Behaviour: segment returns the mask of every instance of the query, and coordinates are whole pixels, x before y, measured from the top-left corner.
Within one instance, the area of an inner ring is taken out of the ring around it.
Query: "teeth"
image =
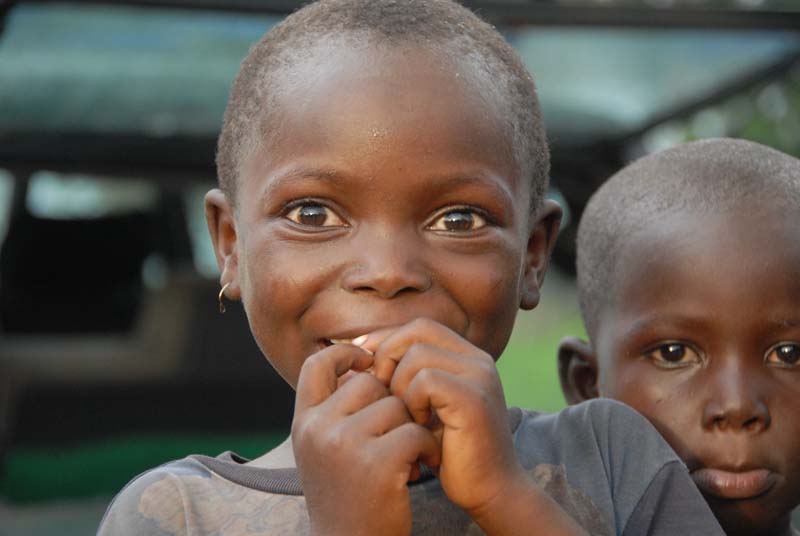
[[[350,344],[352,341],[352,339],[336,339],[330,338],[332,339],[329,339],[332,344]]]

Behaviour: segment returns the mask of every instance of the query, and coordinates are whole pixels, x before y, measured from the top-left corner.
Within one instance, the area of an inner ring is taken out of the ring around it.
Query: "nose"
[[[753,434],[758,434],[769,428],[771,421],[771,417],[768,407],[760,393],[757,386],[758,378],[752,375],[747,376],[740,366],[732,364],[726,365],[725,370],[708,371],[713,381],[710,386],[711,396],[704,409],[703,424],[705,429]]]
[[[421,255],[421,245],[405,236],[412,233],[386,232],[375,232],[369,233],[365,231],[359,239],[353,243],[353,262],[344,273],[342,280],[342,287],[349,292],[356,293],[372,294],[385,299],[393,298],[403,294],[423,292],[429,289],[432,283],[431,276]]]

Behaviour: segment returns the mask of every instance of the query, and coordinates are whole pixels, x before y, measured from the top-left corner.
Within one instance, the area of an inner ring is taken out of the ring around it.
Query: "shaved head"
[[[339,47],[374,50],[383,47],[420,47],[441,57],[443,66],[467,68],[485,83],[477,81],[479,89],[499,93],[486,102],[501,102],[514,158],[522,179],[530,182],[533,209],[538,207],[546,191],[549,171],[549,152],[533,80],[515,51],[494,28],[452,0],[322,0],[311,4],[291,15],[264,36],[244,59],[231,91],[218,144],[217,164],[220,186],[233,204],[242,167],[245,160],[266,146],[269,140],[281,135],[281,128],[273,111],[279,107],[281,96],[302,98],[303,85],[291,80],[292,66],[304,61],[318,61],[321,51]]]
[[[709,139],[685,144],[645,157],[626,167],[610,178],[592,197],[585,210],[579,226],[577,244],[577,275],[581,310],[590,339],[594,337],[599,314],[615,295],[616,277],[624,245],[645,225],[679,215],[703,214],[739,210],[744,214],[759,201],[771,207],[777,217],[797,217],[800,206],[800,160],[765,146],[749,141],[730,139]]]

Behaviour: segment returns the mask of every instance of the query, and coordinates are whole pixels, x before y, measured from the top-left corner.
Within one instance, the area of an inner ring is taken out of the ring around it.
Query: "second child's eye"
[[[771,349],[765,358],[766,363],[779,366],[780,367],[794,367],[800,365],[800,344],[794,343],[780,343]]]
[[[440,231],[459,232],[475,231],[488,225],[486,219],[474,211],[467,209],[456,209],[445,213],[436,218],[428,228],[432,230]]]
[[[645,353],[645,357],[649,358],[655,365],[666,368],[675,368],[700,363],[701,359],[697,352],[687,345],[678,342],[665,343],[653,348]]]
[[[296,206],[286,213],[285,217],[293,222],[310,227],[339,227],[347,225],[332,209],[320,204],[311,202],[308,202],[303,204]]]

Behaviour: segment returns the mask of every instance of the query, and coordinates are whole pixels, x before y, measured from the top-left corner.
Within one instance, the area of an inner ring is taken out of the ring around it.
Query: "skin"
[[[290,444],[302,482],[313,533],[333,534],[407,534],[412,526],[407,482],[418,475],[418,461],[437,468],[445,492],[489,533],[501,534],[527,527],[553,534],[579,534],[582,530],[528,478],[517,459],[506,420],[505,402],[494,362],[506,345],[517,309],[535,307],[561,212],[550,202],[532,217],[528,203],[529,187],[513,158],[500,102],[478,88],[485,84],[468,65],[457,65],[420,48],[324,47],[287,71],[273,121],[282,129],[245,162],[235,206],[217,189],[206,197],[207,218],[228,298],[242,300],[256,341],[273,366],[297,391],[291,439],[275,457],[286,463]],[[362,337],[351,344],[334,341]],[[277,463],[267,455],[264,466]]]
[[[800,501],[800,414],[795,406],[800,398],[800,286],[800,230],[794,217],[774,211],[769,202],[753,202],[737,210],[714,215],[680,214],[649,226],[632,237],[622,254],[612,301],[601,311],[592,345],[574,338],[562,340],[559,357],[562,386],[570,403],[597,396],[616,398],[634,407],[654,424],[685,462],[727,535],[790,535],[790,512]]]

